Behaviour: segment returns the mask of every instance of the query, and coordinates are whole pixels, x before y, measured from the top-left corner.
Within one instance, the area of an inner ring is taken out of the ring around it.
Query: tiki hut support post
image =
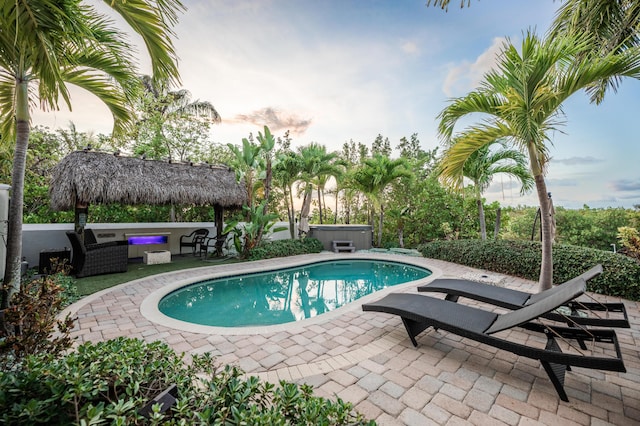
[[[74,214],[74,226],[75,232],[79,234],[82,241],[84,242],[84,227],[86,226],[88,215],[88,203],[81,201],[77,201],[75,205]]]
[[[226,235],[223,236],[224,216],[224,207],[218,204],[214,204],[214,218],[216,229],[216,241],[215,245],[216,253],[218,256],[222,255],[222,248],[224,244],[226,239]]]

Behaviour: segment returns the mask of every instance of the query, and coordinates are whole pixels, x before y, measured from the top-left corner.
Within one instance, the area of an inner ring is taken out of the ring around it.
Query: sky
[[[469,8],[460,9],[458,0],[453,0],[448,12],[426,5],[426,0],[182,0],[188,8],[175,29],[182,88],[190,91],[194,100],[210,101],[222,117],[222,123],[213,127],[211,138],[214,142],[240,144],[243,137],[259,132],[265,124],[277,137],[290,130],[293,148],[317,142],[337,151],[350,139],[370,146],[378,134],[388,138],[394,148],[402,138],[416,133],[424,150],[442,146],[437,133],[437,116],[453,97],[459,97],[476,88],[484,73],[495,63],[495,56],[507,39],[518,46],[525,31],[531,29],[541,36],[548,30],[560,2],[549,0],[474,0]],[[577,93],[563,105],[565,125],[552,135],[551,160],[545,177],[555,205],[574,208],[632,207],[640,202],[640,145],[637,141],[638,105],[640,101],[640,81],[627,79],[598,106],[590,104],[584,92]],[[32,124],[67,128],[71,120],[81,132],[110,133],[113,123],[109,111],[92,95],[77,89],[72,91],[72,111],[35,112]],[[503,205],[538,205],[535,191],[522,197],[514,180],[498,174],[485,194],[488,201],[498,201]],[[149,62],[143,49],[139,51],[140,74],[150,74]],[[139,45],[141,41],[132,34],[131,41]]]

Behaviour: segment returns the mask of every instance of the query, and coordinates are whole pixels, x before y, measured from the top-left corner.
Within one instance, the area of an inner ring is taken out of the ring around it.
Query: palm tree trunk
[[[477,201],[477,203],[479,216],[480,228],[481,238],[483,241],[486,240],[487,236],[486,231],[486,224],[484,210],[482,200],[478,194]]]
[[[541,218],[542,252],[541,267],[539,279],[539,291],[543,291],[552,287],[553,283],[553,266],[552,249],[550,211],[549,197],[546,186],[543,174],[543,167],[541,166],[538,154],[533,143],[529,143],[527,147],[528,148],[531,171],[534,178],[540,206]]]
[[[6,267],[3,282],[0,308],[4,309],[8,307],[12,295],[20,289],[22,245],[22,224],[24,189],[24,180],[30,128],[29,126],[28,91],[28,80],[23,80],[16,85],[16,146],[13,161],[11,190],[12,194],[9,212],[6,260]]]
[[[382,232],[384,211],[384,207],[381,203],[380,208],[379,224],[378,235],[378,247],[381,247],[382,237]]]
[[[290,226],[292,239],[296,238],[295,237],[295,211],[292,193],[293,193],[293,190],[292,185],[288,185],[289,197],[289,202],[291,211],[290,220]]]
[[[339,205],[339,190],[338,186],[336,186],[335,205],[334,220],[334,224],[337,224],[338,211]]]
[[[323,216],[322,201],[320,185],[318,185],[317,190],[318,203],[319,211],[319,216],[320,224],[323,224]]]
[[[552,243],[551,222],[549,200],[545,181],[543,175],[536,175],[534,178],[536,183],[536,187],[540,205],[541,216],[542,250],[541,270],[539,280],[539,291],[543,291],[552,287],[553,283],[553,270]]]

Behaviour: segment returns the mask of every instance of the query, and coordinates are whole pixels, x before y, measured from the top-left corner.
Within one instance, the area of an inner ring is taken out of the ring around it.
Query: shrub
[[[62,274],[56,274],[30,280],[22,284],[20,291],[13,295],[10,306],[4,311],[3,328],[0,332],[0,367],[11,368],[12,364],[18,363],[27,355],[41,353],[58,354],[71,347],[72,341],[69,335],[73,325],[73,319],[68,315],[63,319],[56,318],[63,308],[77,297],[72,279]]]
[[[425,257],[434,258],[532,280],[538,280],[541,263],[541,243],[529,241],[477,240],[455,240],[453,241],[437,241],[421,245],[419,249]],[[589,281],[588,291],[620,297],[630,300],[640,300],[640,264],[629,257],[606,251],[576,246],[557,244],[553,246],[554,274],[553,279],[554,283],[562,283],[580,274],[592,266],[599,263],[603,265],[603,274]]]
[[[367,424],[360,414],[354,413],[351,405],[340,400],[332,401],[313,396],[311,387],[282,382],[278,388],[254,377],[245,378],[241,370],[230,366],[218,367],[210,355],[195,356],[189,365],[165,344],[160,342],[148,343],[135,339],[120,338],[104,342],[83,344],[74,352],[60,358],[44,354],[28,357],[24,363],[10,372],[0,370],[0,422],[7,424],[195,424],[242,424],[265,425],[303,424],[360,425]],[[178,392],[175,405],[163,414],[157,405],[149,419],[142,417],[138,411],[159,393],[171,385],[176,383]]]
[[[248,258],[250,260],[258,260],[272,258],[289,256],[312,253],[320,253],[323,249],[323,245],[317,238],[305,238],[293,240],[292,239],[272,241],[263,241],[256,247],[250,251]]]

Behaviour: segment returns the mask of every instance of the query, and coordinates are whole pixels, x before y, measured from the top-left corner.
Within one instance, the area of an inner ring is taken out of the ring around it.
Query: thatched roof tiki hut
[[[217,235],[222,234],[224,208],[240,208],[247,199],[246,188],[237,182],[234,171],[226,166],[196,165],[184,163],[174,163],[123,156],[107,153],[85,150],[69,153],[53,170],[50,188],[51,208],[57,211],[74,209],[76,213],[76,230],[83,232],[89,204],[100,204],[119,203],[133,205],[140,204],[214,206]]]

